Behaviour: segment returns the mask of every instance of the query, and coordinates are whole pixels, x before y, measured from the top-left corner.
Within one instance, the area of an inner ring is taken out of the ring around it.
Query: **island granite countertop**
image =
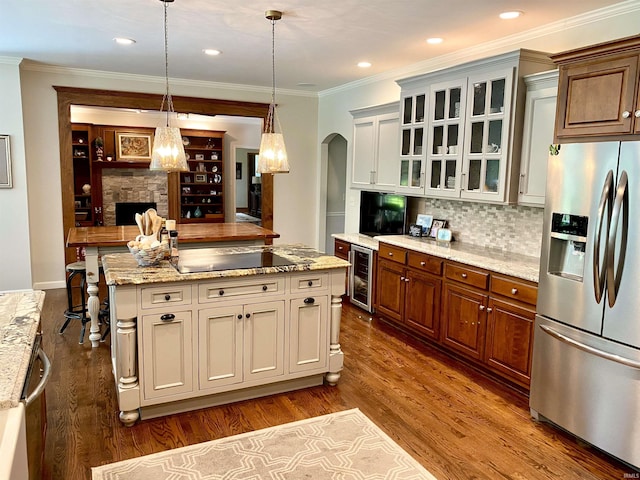
[[[42,308],[45,296],[44,291],[24,290],[0,292],[0,410],[16,407],[20,401],[21,396],[34,343],[38,330]]]
[[[319,270],[346,268],[350,266],[349,262],[343,260],[303,245],[279,245],[277,246],[259,246],[225,247],[206,249],[215,255],[227,255],[247,253],[272,253],[292,262],[288,265],[254,268],[230,269],[192,273],[180,273],[167,261],[161,261],[158,266],[143,267],[139,266],[132,255],[127,253],[117,254],[109,254],[102,257],[102,262],[107,285],[138,285],[143,284],[201,280],[287,272]]]

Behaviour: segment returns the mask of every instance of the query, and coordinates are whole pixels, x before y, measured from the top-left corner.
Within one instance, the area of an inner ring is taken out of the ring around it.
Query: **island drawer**
[[[279,295],[285,294],[285,278],[282,276],[262,275],[236,280],[229,280],[201,283],[198,287],[198,295],[199,303],[206,303],[240,297],[257,297]]]
[[[408,253],[408,265],[419,270],[425,271],[439,276],[442,275],[442,271],[443,259],[426,254],[410,251]]]
[[[141,308],[146,309],[162,307],[168,305],[176,306],[183,305],[190,305],[192,301],[191,285],[187,284],[167,284],[157,287],[141,287]]]
[[[291,293],[307,292],[314,291],[323,291],[328,289],[329,285],[329,277],[327,273],[317,272],[305,272],[304,274],[294,275],[291,276]]]
[[[402,264],[406,264],[407,252],[405,249],[386,244],[381,242],[379,245],[379,259],[384,259],[394,261]]]
[[[535,305],[537,301],[537,287],[534,285],[526,283],[509,277],[505,277],[493,274],[491,280],[491,292],[497,294],[517,300],[518,300],[531,305]]]
[[[334,245],[334,255],[345,260],[349,260],[348,259],[350,248],[350,243],[335,238]]]
[[[453,263],[446,263],[445,270],[445,277],[450,280],[454,280],[462,283],[468,285],[483,289],[488,289],[489,273],[481,270],[477,270],[466,266]]]

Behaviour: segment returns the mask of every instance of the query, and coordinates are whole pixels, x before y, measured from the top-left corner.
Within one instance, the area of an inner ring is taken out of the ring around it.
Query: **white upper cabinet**
[[[396,190],[399,125],[399,105],[397,101],[393,103],[350,111],[354,118],[353,123],[353,150],[351,176],[351,184],[352,188],[392,192]]]
[[[399,185],[396,191],[419,196],[459,199],[503,204],[517,202],[525,95],[524,88],[519,88],[523,76],[551,68],[553,64],[545,53],[524,50],[513,52],[398,81],[402,91],[401,95],[403,110],[400,128],[401,148],[399,159]],[[425,92],[425,115],[421,125],[408,115],[410,102],[416,103],[417,92]],[[420,139],[423,149],[416,149],[416,138]]]
[[[425,117],[427,106],[427,93],[423,88],[416,91],[404,92],[401,101],[400,140],[400,171],[396,191],[400,193],[420,195],[424,188],[424,161],[425,157],[426,125]],[[398,175],[397,160],[394,168],[396,177]],[[397,158],[398,151],[394,154]]]
[[[529,75],[524,78],[527,89],[525,107],[518,202],[522,205],[535,206],[544,206],[547,172],[547,163],[549,152],[549,145],[553,143],[558,84],[558,70]]]

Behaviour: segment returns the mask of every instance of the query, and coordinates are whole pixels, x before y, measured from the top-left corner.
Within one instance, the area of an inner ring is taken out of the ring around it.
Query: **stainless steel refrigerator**
[[[537,313],[535,325],[530,401],[532,417],[550,421],[589,443],[640,469],[640,142],[604,142],[562,145],[558,155],[549,156]]]

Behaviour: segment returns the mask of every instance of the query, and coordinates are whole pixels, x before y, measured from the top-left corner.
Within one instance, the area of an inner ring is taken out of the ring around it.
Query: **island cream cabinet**
[[[397,180],[397,165],[399,125],[399,110],[398,102],[397,102],[350,111],[354,118],[353,123],[353,141],[351,177],[351,184],[352,188],[392,192],[395,191]]]
[[[426,116],[417,124],[413,113],[402,110],[401,115],[404,124],[400,126],[400,134],[410,148],[399,151],[399,165],[400,185],[396,191],[416,196],[451,198],[496,203],[513,203],[517,200],[525,91],[521,80],[524,75],[550,69],[553,65],[546,54],[527,50],[512,52],[397,81],[401,88],[401,104],[403,109],[411,108],[415,113],[415,106],[424,94]],[[415,138],[419,138],[420,144],[418,149]]]
[[[342,355],[338,341],[339,323],[345,270],[338,269],[284,273],[158,284],[109,286],[112,299],[112,321],[118,326],[111,346],[122,422],[131,426],[140,416],[147,418],[321,384],[325,381],[334,385],[338,380],[342,366]]]

